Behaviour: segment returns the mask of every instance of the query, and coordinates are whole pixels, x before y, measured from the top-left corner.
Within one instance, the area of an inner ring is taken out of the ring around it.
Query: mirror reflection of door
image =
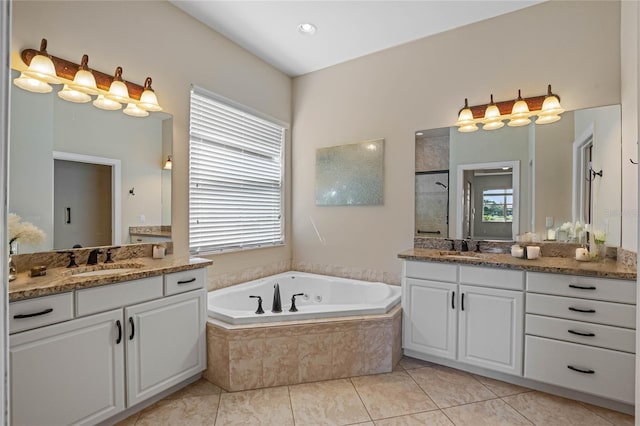
[[[61,248],[67,248],[79,245],[83,247],[103,246],[111,244],[112,234],[112,166],[55,159],[54,164],[54,249]]]
[[[470,170],[469,172],[465,172],[465,181],[464,204],[463,229],[463,234],[462,234],[464,238],[470,238],[473,234],[473,215],[474,215],[472,199],[473,199],[473,185],[468,176],[473,174]]]

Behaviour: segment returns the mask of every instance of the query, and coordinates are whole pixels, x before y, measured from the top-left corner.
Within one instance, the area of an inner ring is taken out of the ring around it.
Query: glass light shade
[[[470,123],[460,126],[458,129],[459,132],[465,133],[469,133],[477,131],[479,129],[477,125],[474,123]]]
[[[139,108],[134,104],[133,103],[129,103],[127,107],[123,110],[124,113],[130,116],[137,117],[145,117],[149,115],[149,113],[143,109]]]
[[[87,70],[79,69],[75,74],[73,82],[68,86],[72,89],[89,95],[96,95],[99,93],[97,87],[95,78],[92,72]]]
[[[531,121],[528,117],[524,116],[516,117],[518,116],[513,116],[507,124],[510,127],[518,127],[527,125],[531,123]]]
[[[536,120],[536,124],[549,124],[560,120],[561,118],[559,115],[555,114],[540,114]]]
[[[495,120],[490,120],[485,122],[483,125],[483,129],[486,130],[495,130],[503,127],[504,126],[504,122],[498,119],[493,119]]]
[[[93,101],[93,105],[98,108],[100,109],[107,110],[118,110],[122,108],[122,105],[118,102],[116,102],[106,98],[104,95],[99,95],[97,99]]]
[[[56,73],[55,67],[52,60],[47,56],[39,54],[33,57],[27,70],[23,72],[26,76],[45,82],[55,84],[60,84],[61,82]]]
[[[19,77],[13,80],[14,84],[21,89],[36,93],[48,93],[52,91],[52,87],[47,83],[37,79],[26,76],[23,72]]]
[[[458,120],[456,123],[457,126],[462,126],[470,124],[474,122],[474,119],[473,114],[470,108],[465,108],[460,111],[459,115]]]
[[[127,85],[122,81],[114,80],[111,84],[107,95],[105,95],[108,99],[113,101],[122,103],[126,103],[130,100]]]
[[[512,116],[521,117],[528,116],[530,112],[528,106],[528,105],[525,100],[520,99],[514,103],[511,114]]]
[[[488,122],[491,121],[495,121],[495,120],[500,118],[501,114],[498,108],[495,104],[491,104],[486,108],[485,113],[484,120]]]
[[[542,115],[555,115],[563,113],[565,110],[561,106],[558,97],[554,95],[547,95],[543,103],[541,111]]]
[[[85,93],[75,90],[71,88],[65,84],[62,90],[58,92],[58,96],[64,100],[71,102],[78,103],[86,103],[91,101],[91,96]]]
[[[161,111],[162,109],[159,104],[156,96],[153,90],[145,89],[142,94],[139,102],[137,106],[145,110],[154,112]]]
[[[168,158],[165,163],[163,169],[166,170],[172,170],[172,163],[171,156],[168,156]]]

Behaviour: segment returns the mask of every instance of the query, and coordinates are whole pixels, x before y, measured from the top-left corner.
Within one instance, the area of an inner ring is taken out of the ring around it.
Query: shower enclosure
[[[448,238],[449,219],[448,215],[449,209],[449,172],[445,170],[443,171],[416,172],[415,181],[415,201],[416,199],[415,234],[418,236]]]

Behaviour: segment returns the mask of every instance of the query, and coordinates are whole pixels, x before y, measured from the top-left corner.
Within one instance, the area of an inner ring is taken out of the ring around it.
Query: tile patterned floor
[[[436,426],[528,425],[549,426],[582,425],[625,426],[634,424],[634,417],[582,403],[430,363],[405,357],[392,373],[229,393],[204,380],[198,381],[119,423],[118,426],[174,425],[188,426],[211,425],[356,425],[379,426],[431,425]]]

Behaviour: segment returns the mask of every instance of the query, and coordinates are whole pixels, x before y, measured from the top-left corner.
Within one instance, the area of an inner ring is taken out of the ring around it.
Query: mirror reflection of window
[[[513,188],[506,188],[504,189],[491,189],[483,191],[483,222],[493,222],[510,223],[513,219]]]

